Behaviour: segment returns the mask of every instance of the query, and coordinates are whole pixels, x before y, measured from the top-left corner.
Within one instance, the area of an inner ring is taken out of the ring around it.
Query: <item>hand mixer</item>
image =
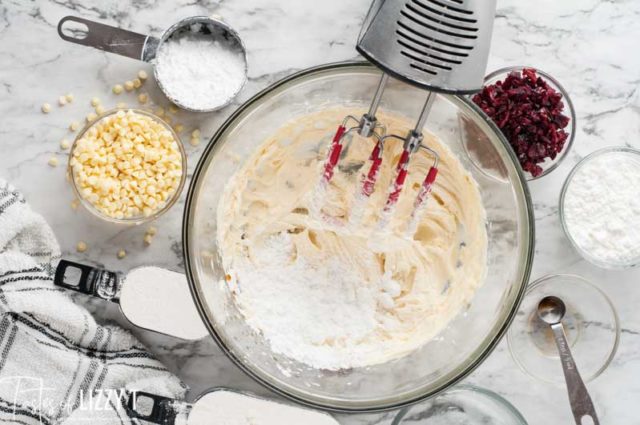
[[[361,198],[366,199],[373,193],[382,161],[385,142],[390,139],[403,140],[403,151],[396,166],[394,179],[388,192],[383,217],[392,215],[394,207],[398,201],[406,179],[411,156],[421,148],[433,155],[433,164],[425,177],[413,206],[412,221],[416,217],[427,199],[437,175],[439,156],[434,150],[424,145],[422,132],[435,98],[435,93],[468,94],[481,90],[487,62],[494,17],[496,0],[374,0],[363,25],[357,45],[358,52],[383,71],[381,78],[368,111],[359,119],[353,116],[347,116],[337,130],[330,145],[320,184],[326,186],[332,178],[341,155],[346,135],[355,132],[365,138],[373,139],[375,145],[370,157],[371,164],[359,190]],[[389,75],[402,81],[428,91],[427,98],[414,128],[405,135],[384,134],[384,126],[378,122],[376,115]],[[346,128],[351,121],[355,123],[352,127]]]

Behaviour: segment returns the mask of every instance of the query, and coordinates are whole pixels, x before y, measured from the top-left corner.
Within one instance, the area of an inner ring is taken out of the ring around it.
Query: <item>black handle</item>
[[[58,33],[60,37],[66,41],[96,48],[101,50],[136,59],[148,62],[154,58],[159,44],[159,40],[153,37],[141,34],[74,16],[66,16],[59,21],[58,26]],[[86,26],[87,30],[82,32],[84,36],[70,36],[63,33],[63,27],[66,22],[73,22]]]
[[[122,280],[118,273],[62,259],[59,263],[56,269],[54,280],[54,285],[117,303],[119,302],[119,296]]]
[[[180,404],[185,404],[174,399],[149,393],[136,391],[127,392],[128,396],[126,407],[130,416],[139,419],[161,425],[174,425],[177,414],[176,406]],[[144,408],[148,413],[142,413],[140,408]],[[141,398],[144,405],[139,405]],[[151,402],[151,406],[147,405]]]

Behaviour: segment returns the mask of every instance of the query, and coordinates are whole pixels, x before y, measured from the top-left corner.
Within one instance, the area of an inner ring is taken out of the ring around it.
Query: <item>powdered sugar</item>
[[[640,179],[640,156],[634,157],[628,153],[612,151],[590,159],[580,167],[574,175],[567,189],[564,200],[564,216],[568,231],[578,246],[599,262],[620,266],[628,265],[640,259],[640,199],[639,195]]]
[[[327,414],[311,410],[251,396],[227,390],[217,390],[205,394],[195,403],[188,417],[187,425],[285,425],[294,424],[317,425],[338,425],[337,421]]]
[[[348,264],[336,257],[327,257],[322,263],[322,267],[309,263],[305,257],[296,255],[290,235],[286,233],[269,236],[262,244],[256,244],[251,251],[252,263],[237,264],[233,272],[234,280],[248,283],[239,287],[241,307],[250,325],[262,330],[269,339],[273,350],[321,368],[335,368],[337,363],[345,367],[343,354],[347,350],[357,357],[360,351],[355,348],[378,327],[378,303],[390,309],[395,304],[390,293],[399,295],[399,285],[388,276],[377,286],[366,286]]]
[[[243,86],[246,73],[246,65],[242,51],[232,49],[209,35],[192,31],[175,35],[162,44],[158,50],[156,71],[158,79],[167,94],[188,108],[209,110],[226,104]]]
[[[158,267],[149,266],[132,269],[126,276],[120,295],[120,305],[125,316],[135,325],[185,339],[198,339],[204,337],[208,332],[202,322],[194,305],[185,275]]]

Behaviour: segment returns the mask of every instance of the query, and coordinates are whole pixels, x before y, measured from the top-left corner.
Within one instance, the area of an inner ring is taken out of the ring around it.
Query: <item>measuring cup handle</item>
[[[62,259],[59,263],[56,269],[54,280],[54,285],[67,289],[117,303],[119,302],[119,296],[122,280],[120,276],[114,272]]]
[[[153,37],[141,34],[74,16],[66,16],[59,21],[57,29],[59,36],[66,41],[78,44],[93,47],[105,51],[143,61],[148,62],[155,58],[156,51],[159,44],[159,40]],[[73,22],[81,24],[87,27],[86,33],[82,30],[78,37],[67,35],[63,33],[63,28],[66,22]]]
[[[175,407],[184,406],[180,411],[187,411],[189,407],[186,403],[182,402],[166,397],[139,391],[128,391],[127,394],[126,408],[130,417],[161,425],[173,425],[179,412]],[[153,403],[148,414],[141,413],[137,408],[138,400],[140,398],[149,400]]]

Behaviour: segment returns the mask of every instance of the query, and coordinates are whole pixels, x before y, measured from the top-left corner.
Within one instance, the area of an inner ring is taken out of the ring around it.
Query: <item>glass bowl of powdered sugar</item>
[[[624,147],[612,147],[599,150],[587,156],[576,165],[567,178],[561,193],[559,210],[563,228],[568,238],[577,251],[587,260],[600,267],[612,269],[632,268],[640,263],[640,198],[637,191],[640,186],[640,151],[632,148]]]

